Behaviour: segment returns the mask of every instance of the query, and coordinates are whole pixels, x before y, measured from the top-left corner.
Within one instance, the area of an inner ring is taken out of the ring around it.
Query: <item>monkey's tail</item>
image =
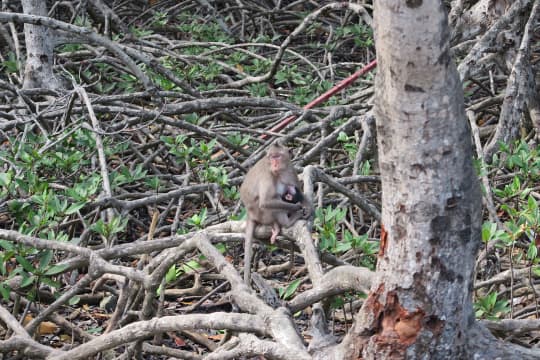
[[[246,222],[245,235],[245,240],[244,263],[244,281],[249,288],[251,279],[251,264],[253,252],[253,241],[255,225],[254,221],[248,219]]]

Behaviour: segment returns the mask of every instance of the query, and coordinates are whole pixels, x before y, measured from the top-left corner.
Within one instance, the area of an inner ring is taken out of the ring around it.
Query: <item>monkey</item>
[[[305,210],[311,207],[305,198],[301,190],[297,175],[294,171],[287,171],[283,172],[279,182],[277,184],[277,192],[281,195],[281,199],[286,202],[291,203],[301,203],[306,206]],[[276,235],[271,238],[271,242],[273,245],[275,237],[279,234],[280,230],[280,221],[273,223],[273,235]],[[306,218],[310,217],[307,214],[305,217]],[[288,215],[291,216],[290,212]]]
[[[265,156],[261,159],[248,171],[240,188],[240,197],[247,211],[247,216],[245,232],[244,277],[245,284],[250,284],[253,236],[256,224],[272,225],[272,234],[270,240],[273,245],[282,226],[289,227],[301,218],[308,219],[312,214],[312,207],[300,190],[300,184],[291,162],[291,155],[289,149],[279,142],[275,142],[269,148]]]
[[[278,185],[277,190],[281,197],[282,200],[291,203],[304,203],[304,196],[300,188],[300,184],[298,178],[294,170],[290,171],[283,172]],[[303,205],[308,205],[307,203]],[[289,155],[290,158],[290,152]]]
[[[296,203],[303,202],[304,198],[303,194],[296,186],[292,185],[287,185],[285,188],[285,193],[281,196],[282,200],[291,203]]]

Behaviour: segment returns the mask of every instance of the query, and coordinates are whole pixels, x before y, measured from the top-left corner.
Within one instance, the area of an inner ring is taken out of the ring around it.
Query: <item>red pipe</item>
[[[376,67],[378,61],[374,60],[348,77],[339,82],[339,83],[309,103],[304,106],[303,109],[307,110],[327,100],[332,96],[348,86],[354,82],[357,78],[371,70]],[[297,115],[291,115],[273,127],[268,131],[273,132],[277,132],[281,130],[297,118]],[[268,135],[263,133],[260,138],[265,139]]]

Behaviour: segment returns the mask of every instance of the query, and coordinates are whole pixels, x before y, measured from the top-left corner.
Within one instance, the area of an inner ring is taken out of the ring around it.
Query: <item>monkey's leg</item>
[[[304,213],[301,208],[301,210],[293,212],[294,213],[280,212],[276,212],[274,216],[277,224],[279,228],[279,225],[286,227],[290,227],[292,225],[298,220],[304,217]],[[272,235],[274,235],[274,231],[273,230]],[[279,230],[278,228],[278,232],[279,234]]]
[[[254,220],[247,219],[246,222],[245,237],[244,260],[244,281],[249,288],[251,277],[251,267],[253,240],[255,224]]]
[[[274,244],[278,235],[279,235],[280,231],[281,230],[280,225],[278,222],[274,222],[272,227],[272,231],[271,238],[270,237],[271,244]]]

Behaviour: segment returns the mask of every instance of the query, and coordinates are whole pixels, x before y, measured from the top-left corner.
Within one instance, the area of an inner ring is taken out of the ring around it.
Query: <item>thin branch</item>
[[[142,83],[146,90],[153,94],[155,88],[149,77],[144,73],[130,57],[126,55],[116,43],[96,33],[90,29],[77,26],[47,17],[41,16],[30,15],[19,13],[14,13],[0,12],[0,22],[4,22],[27,23],[35,25],[46,26],[54,30],[62,30],[79,36],[90,41],[91,42],[103,46],[113,53],[127,65],[132,72]]]

